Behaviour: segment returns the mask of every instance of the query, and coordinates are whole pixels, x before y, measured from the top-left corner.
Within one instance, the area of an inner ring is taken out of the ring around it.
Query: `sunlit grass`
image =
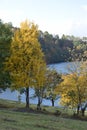
[[[3,103],[4,109],[2,108],[0,108],[0,130],[87,130],[87,121],[82,121],[74,119],[62,117],[60,114],[60,116],[56,116],[52,114],[45,114],[33,112],[23,112],[15,111],[15,108],[24,108],[25,106],[25,104],[12,101],[0,100],[0,107]],[[60,110],[60,108],[56,108],[44,106],[44,107],[41,108],[45,111],[45,108],[47,112],[52,112],[53,114],[56,110]],[[36,105],[30,105],[31,108],[36,109]],[[68,111],[70,114],[70,110],[65,110],[61,109],[61,111],[66,112]]]
[[[0,130],[86,130],[87,128],[87,123],[85,120],[83,123],[83,121],[68,119],[63,118],[54,116],[52,115],[45,115],[41,114],[29,113],[15,112],[8,110],[0,110]]]

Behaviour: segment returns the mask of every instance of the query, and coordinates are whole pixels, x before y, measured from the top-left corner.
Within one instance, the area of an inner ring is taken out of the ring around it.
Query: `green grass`
[[[28,112],[24,112],[14,111],[16,110],[12,108],[24,107],[25,104],[20,104],[19,106],[17,102],[10,101],[0,100],[0,104],[3,104],[4,108],[5,109],[1,108],[0,109],[0,130],[87,130],[87,121],[83,121],[72,119],[66,118],[60,117],[62,116],[57,116],[46,114],[37,113],[33,112],[35,113]],[[52,107],[45,107],[45,109],[49,110],[50,112]],[[33,108],[35,108],[35,105],[33,105]],[[7,106],[6,108],[4,107]],[[52,111],[53,113],[53,110]]]

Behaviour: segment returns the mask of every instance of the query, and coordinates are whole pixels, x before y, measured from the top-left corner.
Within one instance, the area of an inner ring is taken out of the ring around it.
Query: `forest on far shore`
[[[86,60],[87,56],[87,37],[79,38],[81,37],[76,37],[72,35],[73,36],[68,35],[64,35],[64,33],[60,39],[58,35],[53,35],[48,33],[47,31],[45,32],[40,31],[39,36],[39,41],[41,45],[43,51],[45,55],[45,57],[47,64],[55,63],[64,62],[71,61],[80,60],[83,58],[83,60]]]
[[[74,35],[64,35],[64,33],[60,39],[58,34],[56,35],[51,34],[48,32],[47,31],[43,32],[40,29],[39,31],[39,35],[38,39],[41,45],[42,51],[43,51],[45,56],[45,60],[47,64],[63,62],[71,61],[73,60],[74,62],[77,58],[79,60],[83,58],[83,60],[86,60],[87,56],[87,37],[81,37],[83,38],[72,36]],[[9,50],[10,42],[10,41],[13,36],[15,31],[19,29],[20,28],[14,27],[13,26],[11,22],[5,23],[1,20],[0,21],[0,54],[2,58],[0,59],[4,58],[6,51]],[[3,54],[3,58],[2,56]]]

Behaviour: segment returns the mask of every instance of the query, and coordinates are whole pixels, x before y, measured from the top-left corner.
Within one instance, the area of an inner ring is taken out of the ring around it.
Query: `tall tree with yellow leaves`
[[[43,74],[41,69],[39,69],[42,65],[43,63],[43,66],[46,65],[44,61],[44,56],[41,49],[40,45],[38,41],[38,27],[34,23],[28,22],[26,19],[26,21],[21,23],[20,25],[20,29],[19,29],[16,31],[12,40],[11,47],[11,55],[9,59],[7,59],[6,65],[6,69],[9,70],[11,76],[13,81],[12,86],[17,87],[15,88],[24,87],[26,88],[26,107],[29,108],[29,87],[35,86],[36,82],[39,82],[36,79],[36,75],[38,79],[39,78],[42,78],[44,73]]]

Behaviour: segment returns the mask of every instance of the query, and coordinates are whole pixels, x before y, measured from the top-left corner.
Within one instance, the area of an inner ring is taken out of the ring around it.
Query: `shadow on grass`
[[[44,107],[40,110],[37,110],[35,106],[34,108],[33,106],[30,108],[29,109],[24,107],[24,103],[23,105],[19,104],[16,102],[12,102],[8,101],[0,100],[0,109],[11,110],[12,111],[21,112],[25,113],[24,112],[36,114],[52,115],[59,117],[59,116],[63,118],[66,118],[76,120],[87,121],[87,116],[84,116],[84,117],[80,115],[79,116],[77,115],[70,115],[67,113],[61,112],[61,110],[55,110],[55,108],[53,112],[49,111],[49,107]],[[6,121],[11,121],[9,120],[3,119]]]

